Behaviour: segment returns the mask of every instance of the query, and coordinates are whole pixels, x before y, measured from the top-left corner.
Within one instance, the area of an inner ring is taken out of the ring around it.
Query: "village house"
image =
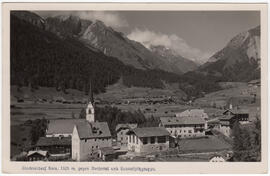
[[[39,150],[48,151],[51,157],[52,156],[58,157],[59,156],[71,156],[71,137],[40,137],[36,144],[36,149]]]
[[[221,155],[216,154],[214,155],[209,158],[209,162],[226,162],[226,158],[225,157]]]
[[[98,150],[101,148],[108,147],[112,147],[112,138],[107,122],[101,122],[95,121],[95,114],[93,105],[91,101],[90,101],[86,109],[86,120],[83,122],[78,123],[74,125],[72,136],[72,159],[78,161],[85,161],[94,159],[98,157],[100,157],[99,154]]]
[[[164,127],[165,127],[172,137],[181,138],[187,138],[200,137],[205,136],[205,132],[207,128],[207,123],[201,116],[197,117],[193,116],[184,116],[180,117],[161,117],[159,126]]]
[[[48,159],[49,155],[47,151],[39,150],[32,150],[34,151],[29,151],[26,157],[28,161],[44,161]]]
[[[249,114],[248,110],[244,109],[237,109],[236,107],[234,110],[230,104],[230,109],[228,109],[222,113],[224,114],[222,115],[229,115],[233,116],[231,118],[232,123],[237,120],[240,124],[244,124],[249,123]]]
[[[146,127],[142,128],[138,128],[132,129],[127,132],[128,138],[128,149],[129,151],[141,154],[148,153],[164,151],[167,151],[169,148],[169,135],[170,135],[166,129],[162,127]]]
[[[126,133],[130,130],[136,128],[137,128],[137,124],[133,124],[129,123],[130,124],[119,124],[117,125],[115,130],[117,134],[117,140],[118,146],[119,144],[122,150],[126,150],[128,145],[128,135]]]

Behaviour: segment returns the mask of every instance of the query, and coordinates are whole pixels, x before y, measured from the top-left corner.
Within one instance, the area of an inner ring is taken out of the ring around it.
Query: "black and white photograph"
[[[261,74],[261,32],[261,10],[110,10],[48,10],[10,10],[9,16],[10,32],[9,57],[10,81],[9,154],[10,162],[36,163],[41,162],[148,162],[167,162],[168,165],[174,162],[211,162],[262,162],[262,122],[262,118]]]

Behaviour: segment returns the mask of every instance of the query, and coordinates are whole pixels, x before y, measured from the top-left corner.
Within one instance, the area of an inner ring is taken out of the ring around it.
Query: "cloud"
[[[173,50],[182,56],[186,58],[194,61],[201,64],[207,61],[211,55],[212,54],[208,52],[204,52],[199,49],[189,46],[185,40],[174,34],[170,35],[164,34],[157,32],[151,31],[147,29],[143,30],[137,28],[131,32],[127,37],[132,40],[142,43],[145,47],[150,48],[151,45],[157,46],[158,45],[162,45]]]
[[[48,11],[46,12],[39,11],[35,12],[37,13],[46,18],[46,17],[53,16],[53,17],[61,15],[65,16],[68,15],[72,15],[80,17],[80,18],[89,20],[93,21],[98,20],[102,21],[108,26],[115,28],[127,27],[128,26],[128,22],[117,12],[109,11],[56,11]]]
[[[98,20],[102,21],[108,26],[112,26],[110,27],[116,28],[127,27],[128,25],[127,21],[123,18],[121,17],[119,13],[115,12],[111,12],[97,11],[84,11],[82,12],[75,12],[75,15],[79,16],[80,18],[84,19],[93,20],[91,21]]]

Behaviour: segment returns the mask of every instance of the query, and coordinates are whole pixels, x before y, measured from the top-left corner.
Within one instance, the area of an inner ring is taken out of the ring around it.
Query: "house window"
[[[165,143],[166,141],[166,136],[159,136],[158,139],[158,143]]]
[[[131,144],[131,136],[129,136],[129,141]]]
[[[87,139],[85,139],[85,142],[87,142]]]
[[[136,137],[136,144],[138,144],[138,137]]]
[[[150,143],[153,144],[155,143],[155,137],[151,137],[150,139]]]
[[[192,130],[188,130],[188,133],[192,133]]]
[[[145,137],[141,139],[143,139],[143,144],[147,144],[148,142],[147,138],[148,139],[149,138]]]
[[[133,134],[133,138],[132,143],[135,143],[135,136]]]

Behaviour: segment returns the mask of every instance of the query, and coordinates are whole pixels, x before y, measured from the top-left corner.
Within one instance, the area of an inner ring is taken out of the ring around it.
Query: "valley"
[[[233,36],[221,50],[217,51],[204,63],[194,62],[202,52],[198,49],[191,47],[182,39],[176,35],[164,35],[146,31],[147,38],[153,42],[148,45],[137,40],[132,40],[125,34],[109,26],[99,19],[86,19],[75,15],[55,15],[44,18],[30,11],[11,12],[10,63],[10,110],[11,144],[11,158],[17,161],[26,159],[30,161],[36,160],[36,157],[20,158],[26,152],[30,153],[40,150],[50,153],[49,161],[64,160],[83,161],[110,160],[105,158],[113,155],[115,161],[151,161],[157,157],[157,161],[181,161],[197,159],[200,154],[205,161],[215,152],[221,154],[225,162],[238,155],[232,156],[232,150],[241,154],[243,149],[255,157],[249,160],[259,161],[260,147],[261,92],[260,67],[260,26],[252,27]],[[153,39],[158,34],[163,36],[159,41]],[[242,160],[239,156],[235,161]],[[88,150],[81,150],[81,146]],[[177,47],[172,46],[177,43]]]

